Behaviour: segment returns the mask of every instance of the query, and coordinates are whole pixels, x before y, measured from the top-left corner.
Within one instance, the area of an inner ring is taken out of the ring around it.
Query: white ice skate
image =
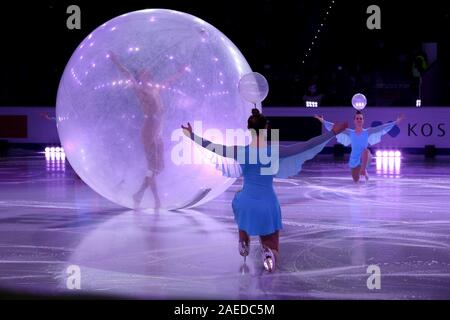
[[[269,272],[271,272],[275,270],[275,266],[276,262],[274,253],[273,252],[270,248],[266,247],[262,247],[262,256],[264,269]]]
[[[246,258],[249,254],[249,243],[244,241],[239,241],[239,251],[240,255],[244,257],[244,263],[246,260]]]

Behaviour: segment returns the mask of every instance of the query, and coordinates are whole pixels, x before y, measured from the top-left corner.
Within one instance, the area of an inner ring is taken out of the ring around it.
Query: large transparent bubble
[[[110,20],[93,31],[77,48],[67,65],[60,83],[57,100],[57,122],[60,139],[71,165],[84,182],[101,195],[116,203],[129,208],[157,208],[174,209],[199,205],[217,196],[233,183],[234,179],[224,177],[208,160],[201,164],[180,164],[173,160],[173,150],[182,143],[179,130],[181,123],[201,121],[201,129],[194,127],[195,133],[204,134],[205,130],[212,129],[225,133],[225,129],[245,129],[252,105],[241,98],[238,88],[239,79],[252,70],[236,46],[223,34],[213,26],[194,16],[172,10],[152,9],[128,13]],[[211,156],[208,151],[194,147],[196,155],[207,159]],[[220,133],[212,136],[205,135],[215,142],[226,143]]]

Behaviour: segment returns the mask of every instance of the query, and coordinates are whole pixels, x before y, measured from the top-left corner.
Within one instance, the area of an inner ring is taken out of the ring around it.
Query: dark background
[[[186,12],[197,16],[215,26],[229,37],[240,49],[253,69],[265,75],[270,85],[270,93],[264,104],[268,106],[295,106],[304,105],[303,96],[311,84],[316,84],[319,93],[323,94],[321,105],[348,105],[352,95],[360,91],[365,93],[371,105],[389,106],[393,105],[412,106],[417,96],[411,71],[415,55],[425,42],[437,43],[438,59],[426,72],[427,90],[424,94],[423,104],[446,106],[450,104],[450,30],[449,5],[443,1],[342,1],[292,1],[286,2],[271,0],[249,1],[194,1],[190,0],[178,1],[129,0],[125,1],[38,1],[32,2],[21,1],[2,3],[0,21],[1,48],[0,69],[0,106],[54,106],[58,83],[66,63],[78,44],[94,29],[108,20],[126,12],[148,8],[167,8]],[[81,7],[81,30],[70,30],[66,29],[67,7],[75,3]],[[366,26],[367,15],[366,10],[371,3],[381,7],[381,30],[368,30]],[[305,54],[311,46],[311,54],[305,58]],[[319,38],[310,46],[316,34]]]

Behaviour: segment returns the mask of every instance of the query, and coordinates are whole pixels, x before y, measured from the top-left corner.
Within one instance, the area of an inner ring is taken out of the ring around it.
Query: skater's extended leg
[[[365,149],[362,154],[361,159],[361,170],[360,174],[364,176],[365,176],[366,180],[368,180],[368,177],[366,169],[369,164],[371,160],[372,156],[369,150],[367,149]]]
[[[358,167],[352,168],[351,171],[352,177],[354,182],[358,182],[360,178],[361,168],[359,165]]]
[[[146,189],[148,188],[150,182],[148,177],[145,177],[139,189],[133,196],[134,208],[139,208],[141,202]]]

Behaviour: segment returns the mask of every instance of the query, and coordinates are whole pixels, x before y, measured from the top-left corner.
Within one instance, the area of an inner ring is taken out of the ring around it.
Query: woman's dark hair
[[[268,122],[264,115],[260,113],[260,112],[257,108],[253,108],[252,110],[252,114],[248,119],[248,129],[254,129],[258,135],[260,129],[266,129],[266,124],[267,126]]]
[[[357,115],[363,115],[363,113],[359,110],[357,110],[354,116],[355,119]]]

